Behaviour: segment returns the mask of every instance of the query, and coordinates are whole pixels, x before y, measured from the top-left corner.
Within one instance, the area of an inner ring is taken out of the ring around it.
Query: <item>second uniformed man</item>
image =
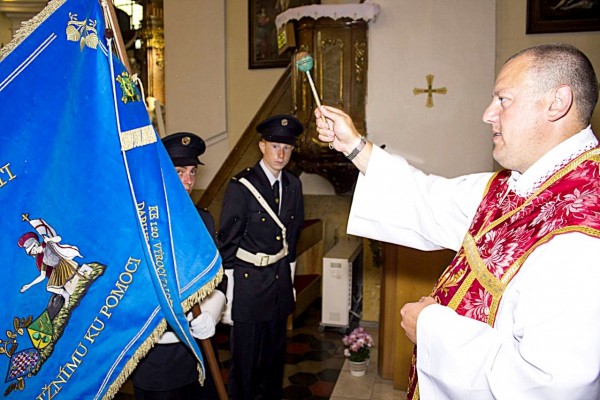
[[[262,136],[259,147],[263,157],[256,165],[241,172],[229,182],[224,198],[220,218],[219,240],[225,273],[234,276],[228,283],[233,286],[231,343],[232,363],[229,380],[229,394],[231,399],[279,399],[283,397],[283,380],[286,340],[286,319],[295,309],[293,286],[296,245],[304,218],[302,189],[300,180],[285,168],[290,160],[297,136],[303,132],[303,125],[291,115],[276,115],[268,118],[257,126],[257,130]]]

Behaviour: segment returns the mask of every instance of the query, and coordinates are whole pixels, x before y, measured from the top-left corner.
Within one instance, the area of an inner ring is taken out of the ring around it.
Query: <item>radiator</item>
[[[353,317],[360,319],[362,311],[362,279],[363,261],[362,238],[348,237],[340,240],[323,258],[322,319],[320,326],[322,328],[327,326],[345,328],[349,327]]]

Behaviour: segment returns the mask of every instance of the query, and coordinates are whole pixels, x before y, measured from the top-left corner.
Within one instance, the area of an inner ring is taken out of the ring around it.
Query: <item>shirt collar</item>
[[[508,184],[509,190],[514,191],[519,197],[528,197],[555,172],[584,152],[597,146],[598,141],[591,129],[591,125],[564,141],[549,151],[522,174],[516,171],[512,171]]]
[[[279,180],[279,177],[275,177],[267,167],[262,158],[261,161],[259,163],[261,167],[268,179],[271,186],[275,183],[275,181]]]

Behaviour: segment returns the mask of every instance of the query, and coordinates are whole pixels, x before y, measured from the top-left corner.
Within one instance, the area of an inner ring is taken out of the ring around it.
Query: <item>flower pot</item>
[[[365,375],[368,368],[369,363],[369,359],[364,361],[360,362],[349,361],[349,369],[352,376],[357,376],[355,377],[363,376]]]

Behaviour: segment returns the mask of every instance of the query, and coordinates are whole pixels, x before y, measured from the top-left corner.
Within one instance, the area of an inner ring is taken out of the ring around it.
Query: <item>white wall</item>
[[[209,0],[176,0],[178,1],[164,1],[166,130],[168,134],[183,131],[196,133],[207,142],[207,151],[200,158],[205,165],[201,167],[196,187],[205,188],[216,173],[229,149],[227,122],[226,71],[226,19],[224,2]]]
[[[389,149],[405,155],[418,166],[429,172],[452,175],[493,168],[489,130],[481,121],[481,115],[489,99],[494,78],[495,46],[495,2],[490,0],[377,0],[382,12],[369,29],[369,64],[367,118],[368,134],[377,143],[385,143]],[[197,189],[205,187],[283,72],[281,68],[248,70],[248,43],[247,39],[248,5],[246,0],[228,0],[225,4],[208,0],[179,0],[175,2],[165,2],[165,12],[167,120],[168,131],[190,130],[204,137],[223,132],[227,132],[228,140],[208,148]],[[426,85],[425,74],[435,74],[434,87],[447,86],[447,95],[434,95],[435,108],[425,108],[425,95],[413,96],[412,89]],[[331,184],[316,175],[302,174],[306,194],[333,194]]]
[[[494,81],[495,45],[495,2],[490,0],[423,0],[416,2],[409,0],[377,0],[381,7],[380,17],[369,28],[369,65],[367,115],[367,131],[376,144],[386,144],[389,151],[406,156],[412,164],[428,172],[448,176],[454,176],[474,171],[491,170],[493,166],[491,136],[489,127],[481,121],[482,114],[490,99]],[[426,74],[434,74],[433,88],[447,87],[447,95],[433,94],[434,108],[425,107],[425,95],[413,95],[413,88],[426,88]]]
[[[541,34],[526,34],[526,4],[521,0],[499,0],[497,6],[497,20],[498,28],[496,37],[497,47],[497,60],[496,65],[497,71],[508,57],[524,48],[539,44],[557,42],[568,43],[577,47],[586,54],[592,63],[598,76],[600,72],[600,31],[578,32],[568,32]],[[597,135],[600,133],[600,103],[596,105],[592,121],[592,125]]]
[[[13,33],[12,28],[12,24],[10,20],[2,13],[0,13],[0,47],[7,45],[11,41]]]
[[[588,54],[597,71],[600,71],[600,32],[589,32],[525,35],[526,2],[522,0],[375,0],[381,7],[381,13],[369,29],[369,65],[367,115],[367,130],[374,142],[387,144],[389,149],[403,154],[426,171],[453,175],[492,167],[489,128],[481,122],[481,115],[490,98],[495,72],[507,57],[522,48],[539,43],[556,41],[572,43]],[[168,122],[169,130],[191,130],[205,136],[227,131],[228,139],[209,148],[204,159],[207,165],[203,167],[198,188],[205,187],[283,72],[281,68],[248,70],[248,0],[228,0],[224,3],[207,0],[165,1],[165,19],[167,47],[166,83]],[[414,96],[411,89],[425,86],[424,76],[429,73],[435,74],[434,87],[447,86],[447,95],[434,95],[435,108],[424,108],[424,95]],[[316,176],[302,177],[308,194],[332,194],[330,184]],[[600,130],[600,113],[596,111],[593,124],[596,130]],[[466,90],[462,86],[475,82],[479,89],[475,92]],[[352,0],[323,0],[322,3],[357,3]],[[474,104],[469,108],[463,108],[466,100]]]

